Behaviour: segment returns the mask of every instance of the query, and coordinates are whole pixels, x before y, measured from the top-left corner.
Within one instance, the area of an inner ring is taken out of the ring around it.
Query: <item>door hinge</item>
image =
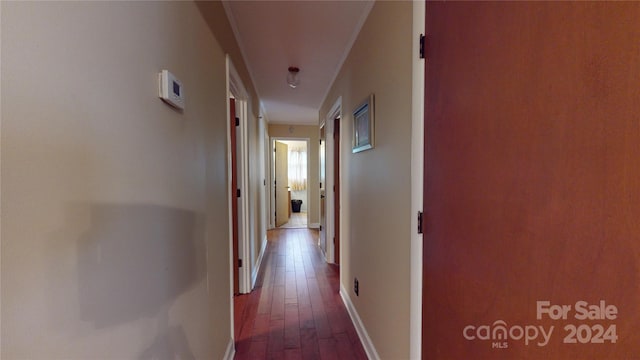
[[[239,117],[235,117],[235,126],[239,126],[240,122],[240,121]]]
[[[239,189],[238,188],[236,194],[238,198],[241,197],[241,190]]]
[[[418,234],[423,234],[424,228],[424,217],[423,212],[420,212],[419,210],[417,219],[418,221]]]
[[[419,45],[419,56],[421,59],[425,59],[425,46],[426,38],[424,34],[420,34]]]
[[[319,231],[322,231],[322,225],[319,226]]]
[[[322,184],[321,181],[319,184],[319,188],[322,189]]]
[[[239,268],[242,267],[242,263],[243,265],[242,260],[243,259],[238,259],[238,266]]]
[[[336,241],[336,237],[333,237],[333,242],[335,245]]]

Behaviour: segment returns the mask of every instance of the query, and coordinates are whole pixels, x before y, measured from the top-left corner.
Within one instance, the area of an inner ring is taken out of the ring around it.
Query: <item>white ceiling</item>
[[[372,1],[232,1],[224,1],[225,9],[265,112],[267,120],[271,123],[300,124],[318,124],[318,114],[319,108],[349,51],[374,2]],[[285,83],[289,65],[300,67],[300,84],[294,90]]]

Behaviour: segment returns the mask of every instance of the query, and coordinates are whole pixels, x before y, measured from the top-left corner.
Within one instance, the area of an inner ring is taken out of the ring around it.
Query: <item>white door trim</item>
[[[306,141],[307,147],[307,181],[309,184],[310,170],[310,138],[300,137],[287,137],[280,136],[276,137],[269,137],[270,151],[269,149],[270,179],[270,201],[271,205],[269,208],[269,216],[271,228],[276,228],[275,223],[275,193],[273,181],[275,180],[275,141]],[[307,228],[311,225],[309,221],[309,211],[307,211]],[[307,198],[308,206],[310,193],[308,185],[307,192]]]
[[[417,233],[417,212],[423,211],[424,159],[424,119],[425,83],[424,60],[415,55],[412,61],[412,89],[411,110],[412,114],[411,165],[411,210],[412,215],[411,225],[410,288],[410,359],[421,359],[422,330],[422,292],[423,236]],[[412,32],[413,54],[418,54],[419,40],[421,34],[425,34],[425,15],[426,5],[424,1],[413,1],[413,28]]]
[[[340,117],[342,124],[342,98],[338,97],[320,126],[325,125],[326,173],[326,205],[325,209],[326,239],[327,244],[326,261],[330,263],[335,263],[335,246],[332,239],[336,236],[334,216],[336,203],[333,188],[336,185],[334,179],[335,168],[334,159],[334,141],[333,137],[334,129],[334,119]],[[340,143],[342,143],[343,131],[340,131]],[[338,238],[340,242],[342,238],[342,230]],[[342,215],[340,212],[339,218],[342,223]],[[342,171],[339,175],[342,176]],[[339,182],[342,183],[342,178]]]
[[[248,139],[248,119],[250,98],[243,83],[228,54],[226,58],[227,84],[227,98],[233,96],[236,101],[236,115],[239,119],[239,125],[237,129],[239,136],[239,150],[237,154],[238,175],[238,187],[241,193],[238,203],[238,257],[243,260],[243,265],[239,270],[239,293],[247,293],[251,292],[251,265],[249,233],[249,195],[248,186],[249,182]],[[235,264],[232,251],[233,237],[231,195],[228,201],[229,217],[230,272],[231,294],[233,298],[233,268]],[[230,124],[227,120],[228,184],[228,194],[232,194],[231,183],[231,135]],[[230,119],[230,109],[227,104],[227,119]]]

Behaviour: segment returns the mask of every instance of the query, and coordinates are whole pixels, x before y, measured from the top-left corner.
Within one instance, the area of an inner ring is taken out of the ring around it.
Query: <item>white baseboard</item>
[[[267,243],[267,237],[265,234],[260,250],[258,258],[252,272],[251,283],[251,289],[253,289],[255,285],[257,278],[261,265],[265,251]]]
[[[320,223],[311,223],[307,226],[310,228],[315,229],[319,229],[320,227]]]
[[[232,339],[231,338],[228,344],[227,349],[223,358],[223,360],[233,360],[235,355],[235,351],[234,340]]]
[[[365,328],[345,288],[341,283],[340,290],[340,295],[344,303],[354,325],[358,335],[364,348],[367,355],[370,360],[381,360]]]

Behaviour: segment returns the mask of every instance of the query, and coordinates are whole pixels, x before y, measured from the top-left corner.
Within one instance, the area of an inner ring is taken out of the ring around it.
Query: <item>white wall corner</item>
[[[234,340],[232,339],[230,339],[225,354],[223,358],[223,360],[233,360],[235,355],[235,351]]]
[[[348,293],[341,283],[340,290],[340,295],[352,321],[363,346],[368,358],[371,360],[381,360],[376,350],[374,345],[369,336],[354,306],[349,297]]]

